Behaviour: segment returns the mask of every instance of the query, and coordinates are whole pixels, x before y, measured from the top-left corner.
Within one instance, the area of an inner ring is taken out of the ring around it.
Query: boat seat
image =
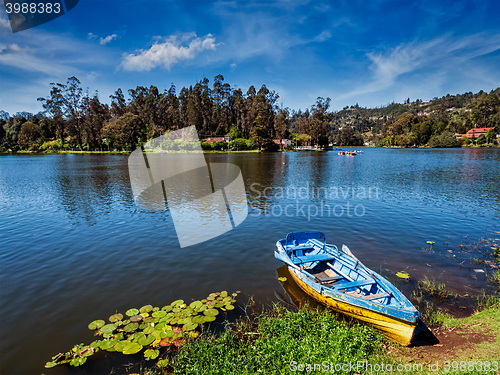
[[[319,279],[321,283],[329,283],[333,281],[337,281],[342,279],[345,277],[341,276],[333,276],[331,277],[327,277],[323,278],[319,277],[317,278]]]
[[[375,294],[364,296],[362,296],[363,299],[368,300],[374,300],[376,299],[388,297],[389,295],[389,294],[384,292],[382,293]]]
[[[336,289],[344,289],[362,286],[365,285],[372,284],[376,281],[372,280],[359,280],[355,281],[346,283],[339,284]]]
[[[296,256],[293,260],[295,264],[299,264],[303,263],[321,261],[329,261],[335,259],[332,255],[324,254],[316,254],[314,255]]]

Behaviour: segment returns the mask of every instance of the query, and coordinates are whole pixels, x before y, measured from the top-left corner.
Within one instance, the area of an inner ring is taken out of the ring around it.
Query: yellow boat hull
[[[359,320],[367,323],[377,329],[385,336],[405,346],[410,345],[412,339],[416,328],[417,323],[411,324],[393,317],[370,310],[366,309],[322,295],[305,283],[290,270],[290,274],[300,288],[306,293],[319,302],[331,308],[336,311]]]

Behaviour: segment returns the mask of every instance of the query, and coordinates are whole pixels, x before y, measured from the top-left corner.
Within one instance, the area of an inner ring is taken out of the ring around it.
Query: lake
[[[65,373],[65,368],[46,370],[43,366],[55,354],[69,350],[74,344],[93,342],[92,332],[87,329],[88,322],[148,304],[162,306],[180,298],[186,301],[203,298],[215,291],[242,291],[242,299],[251,296],[262,304],[274,303],[283,292],[276,270],[283,265],[272,256],[276,241],[296,230],[317,230],[325,233],[328,242],[340,246],[345,243],[362,262],[385,276],[409,296],[416,280],[426,276],[445,283],[453,292],[474,294],[487,287],[486,273],[473,271],[487,266],[472,263],[473,252],[462,251],[460,245],[472,244],[484,238],[500,236],[500,168],[500,149],[392,149],[364,148],[364,153],[356,156],[340,156],[335,152],[235,153],[204,155],[209,163],[234,163],[242,170],[250,213],[239,226],[223,235],[189,247],[180,248],[170,211],[146,211],[135,206],[130,182],[126,155],[59,154],[51,155],[9,155],[0,157],[0,306],[2,319],[0,348],[2,373],[11,374]],[[412,278],[411,284],[396,280],[394,273],[405,269]],[[431,250],[427,241],[435,241]]]

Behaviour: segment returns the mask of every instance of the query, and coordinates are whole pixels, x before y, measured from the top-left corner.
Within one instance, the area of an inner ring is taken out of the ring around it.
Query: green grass
[[[300,364],[346,363],[360,361],[377,357],[382,354],[384,339],[372,328],[356,323],[351,324],[339,321],[337,315],[328,310],[321,311],[304,308],[294,313],[276,304],[270,311],[263,313],[252,320],[246,319],[234,324],[227,324],[224,332],[218,335],[207,331],[196,339],[190,341],[178,351],[176,357],[172,358],[167,368],[169,372],[179,374],[287,374],[293,372],[291,368],[299,368]],[[348,371],[336,373],[353,373]]]

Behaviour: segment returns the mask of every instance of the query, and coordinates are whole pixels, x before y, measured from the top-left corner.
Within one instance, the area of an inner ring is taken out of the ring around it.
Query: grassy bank
[[[269,311],[259,314],[253,319],[245,319],[235,324],[226,324],[224,332],[217,334],[206,331],[196,339],[190,340],[171,357],[165,368],[141,369],[141,374],[265,374],[322,373],[351,374],[382,374],[392,372],[408,374],[437,373],[471,374],[498,373],[484,370],[487,360],[492,371],[495,365],[492,361],[497,361],[500,367],[500,302],[467,318],[457,319],[446,317],[440,326],[432,327],[428,344],[406,348],[385,339],[372,328],[352,321],[343,321],[329,310],[315,310],[305,307],[296,312],[289,311],[283,307],[276,305]]]

